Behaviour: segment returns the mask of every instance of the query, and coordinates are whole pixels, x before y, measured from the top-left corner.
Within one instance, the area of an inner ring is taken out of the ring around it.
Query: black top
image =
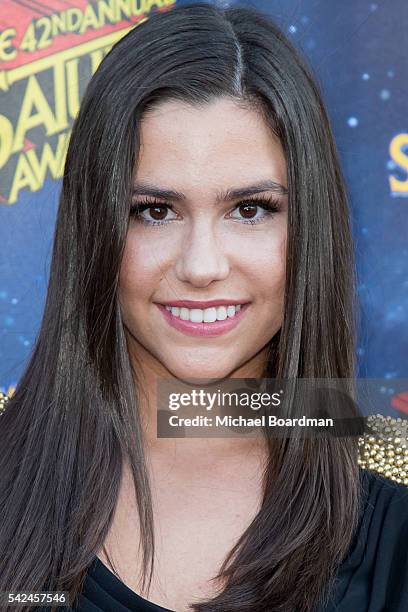
[[[381,476],[374,472],[361,470],[363,493],[362,515],[348,555],[338,569],[336,584],[332,592],[329,605],[318,608],[317,612],[408,612],[408,487]],[[122,582],[96,557],[88,571],[77,609],[82,612],[174,612],[146,600],[138,595]]]

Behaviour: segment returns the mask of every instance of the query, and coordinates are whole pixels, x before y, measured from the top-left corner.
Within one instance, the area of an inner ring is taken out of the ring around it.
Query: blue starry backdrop
[[[349,190],[357,261],[361,319],[358,345],[359,377],[379,380],[380,410],[385,413],[408,413],[408,369],[408,112],[407,99],[408,77],[408,3],[404,0],[369,1],[363,0],[255,0],[240,3],[220,0],[212,3],[221,6],[252,6],[270,14],[294,43],[308,58],[319,81],[326,101]],[[0,148],[0,171],[3,175],[0,190],[0,390],[12,392],[31,352],[40,323],[45,297],[62,167],[48,159],[48,170],[41,175],[40,188],[21,161],[22,155],[35,171],[35,154],[48,145],[54,153],[63,150],[85,85],[98,61],[88,51],[77,56],[75,83],[71,82],[73,69],[65,75],[66,117],[58,116],[55,65],[53,71],[39,67],[35,76],[39,88],[31,93],[31,108],[25,110],[27,125],[33,125],[20,134],[20,152],[9,155],[6,164]],[[15,139],[29,85],[24,79],[16,80],[5,89],[0,78],[1,129],[8,130],[7,121],[11,123]],[[44,111],[38,92],[43,92],[60,127],[52,134],[45,121],[36,121],[33,117]],[[122,36],[129,24],[129,18],[107,29],[84,30],[83,37],[113,31]],[[145,2],[146,11],[156,10],[160,2]],[[55,12],[61,3],[48,2],[48,9]],[[174,5],[191,4],[185,0],[174,0]],[[69,3],[83,8],[87,2]],[[0,146],[8,139],[3,133]],[[47,57],[52,57],[52,45]]]

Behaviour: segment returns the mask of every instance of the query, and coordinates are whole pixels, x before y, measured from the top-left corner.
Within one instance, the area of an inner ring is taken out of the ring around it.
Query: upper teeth
[[[198,323],[204,322],[209,323],[214,322],[217,320],[224,320],[228,317],[233,317],[240,309],[242,305],[235,305],[212,307],[205,309],[191,309],[183,307],[174,307],[166,305],[166,309],[172,313],[175,316],[187,321]]]

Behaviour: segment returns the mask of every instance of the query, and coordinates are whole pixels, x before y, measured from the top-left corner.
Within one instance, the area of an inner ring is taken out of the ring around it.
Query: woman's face
[[[145,116],[141,124],[139,161],[136,169],[133,204],[142,207],[131,216],[120,274],[119,296],[131,357],[161,377],[172,375],[180,379],[260,376],[263,372],[268,343],[281,327],[283,315],[287,224],[286,163],[281,145],[255,110],[245,110],[230,99],[221,98],[200,108],[176,101],[167,101]],[[263,208],[262,204],[278,207],[275,213]],[[239,196],[236,190],[247,191]]]

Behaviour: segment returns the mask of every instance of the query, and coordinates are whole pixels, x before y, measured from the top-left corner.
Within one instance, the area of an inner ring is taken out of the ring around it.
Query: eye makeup
[[[166,214],[170,211],[176,214],[174,205],[165,203],[149,196],[131,204],[130,213],[130,217],[139,223],[152,226],[161,226],[169,224],[172,221],[179,220],[176,218],[169,219],[163,218],[158,218],[147,219],[141,215],[148,210],[155,210],[160,216],[160,211]],[[247,210],[259,208],[263,211],[262,217],[253,218],[244,216],[240,219],[233,217],[227,217],[245,224],[253,225],[264,222],[266,218],[270,217],[281,210],[281,204],[278,199],[270,196],[266,197],[249,197],[237,203],[232,210],[232,212],[242,209]]]

